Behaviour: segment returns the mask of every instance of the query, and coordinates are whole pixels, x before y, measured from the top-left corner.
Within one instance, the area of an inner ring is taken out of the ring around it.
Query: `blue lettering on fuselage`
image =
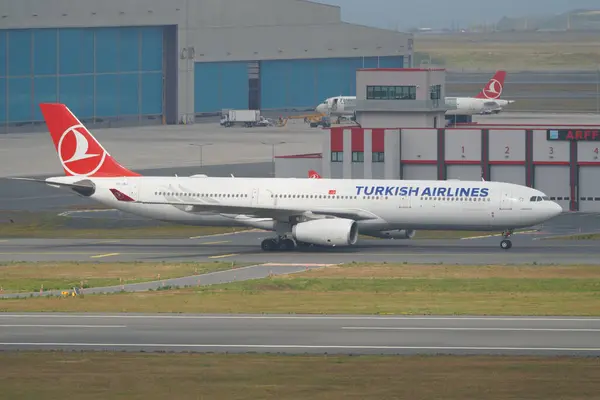
[[[450,197],[480,197],[484,198],[489,196],[489,188],[473,187],[431,187],[427,186],[423,187],[409,186],[356,186],[356,195],[374,196],[400,196],[404,197],[409,196]]]

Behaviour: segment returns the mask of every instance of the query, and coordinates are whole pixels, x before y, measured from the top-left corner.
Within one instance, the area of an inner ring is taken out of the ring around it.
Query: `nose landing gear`
[[[513,234],[513,230],[506,230],[508,231],[504,231],[502,235],[504,239],[500,242],[500,246],[502,249],[507,250],[511,248],[512,246],[512,242],[508,238]]]

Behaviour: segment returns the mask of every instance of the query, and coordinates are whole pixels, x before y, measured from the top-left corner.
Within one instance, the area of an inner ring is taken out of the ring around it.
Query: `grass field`
[[[439,357],[345,356],[217,355],[187,354],[64,353],[0,353],[0,383],[3,398],[60,398],[74,396],[79,399],[106,399],[110,398],[145,399],[314,399],[419,399],[423,398],[466,399],[596,399],[600,388],[600,371],[598,360],[593,358],[475,357]]]
[[[442,64],[448,69],[461,70],[494,70],[500,67],[509,71],[540,70],[561,70],[570,69],[579,70],[588,69],[592,70],[597,69],[600,62],[600,37],[596,34],[589,34],[574,32],[564,33],[515,33],[464,34],[434,35],[416,35],[414,42],[415,60],[419,64],[419,59],[431,56],[432,62]]]
[[[600,233],[592,233],[588,234],[579,234],[567,236],[557,236],[544,239],[545,240],[600,240]]]
[[[66,298],[37,298],[0,300],[0,311],[75,311],[98,312],[172,312],[217,313],[379,314],[417,314],[524,315],[600,315],[600,266],[478,266],[383,264],[348,264],[293,275],[219,285],[152,292]]]
[[[74,262],[64,263],[43,262],[35,263],[23,262],[0,265],[0,285],[5,293],[20,292],[33,292],[41,289],[50,290],[69,289],[75,287],[81,287],[85,288],[111,286],[176,278],[225,270],[233,267],[232,263],[219,262],[203,263],[81,263]]]

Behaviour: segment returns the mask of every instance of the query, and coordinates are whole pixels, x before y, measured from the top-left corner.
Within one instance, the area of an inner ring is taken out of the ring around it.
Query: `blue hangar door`
[[[154,119],[160,121],[164,113],[163,100],[165,76],[163,44],[164,40],[164,27],[111,27],[107,28],[69,28],[4,30],[0,31],[0,59],[7,61],[0,64],[0,123],[6,127],[25,124],[43,120],[39,107],[40,102],[63,102],[81,119],[87,122],[96,120],[115,119],[127,119],[131,120]]]
[[[249,109],[250,77],[249,73],[252,63],[245,62],[199,62],[195,63],[194,79],[194,110],[196,114],[220,112],[223,109]]]
[[[327,98],[341,95],[356,96],[356,70],[362,68],[403,68],[404,56],[391,56],[389,57],[366,57],[307,59],[261,61],[260,66],[260,87],[261,109],[313,110],[321,102]]]

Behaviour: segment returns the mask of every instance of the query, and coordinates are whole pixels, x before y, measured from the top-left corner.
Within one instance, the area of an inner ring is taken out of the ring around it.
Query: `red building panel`
[[[372,152],[385,152],[385,130],[383,129],[372,129]]]
[[[344,142],[343,138],[344,132],[344,128],[342,127],[333,127],[330,131],[330,147],[331,152],[340,152],[344,151],[343,146]]]
[[[489,164],[492,165],[524,165],[526,164],[525,160],[496,160],[494,161],[489,161]]]
[[[534,160],[533,165],[538,166],[536,165],[545,166],[569,166],[570,164],[570,162],[566,161],[535,161]]]
[[[360,128],[351,128],[351,151],[354,152],[364,152],[364,129]]]

